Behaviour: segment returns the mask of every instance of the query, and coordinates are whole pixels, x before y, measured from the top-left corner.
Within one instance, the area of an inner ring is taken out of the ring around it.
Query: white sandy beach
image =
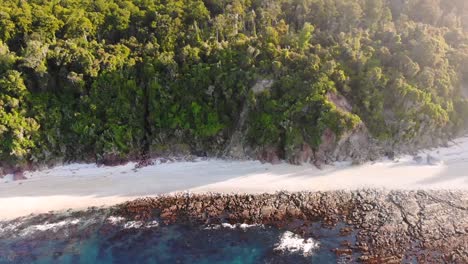
[[[422,162],[415,162],[411,156],[401,157],[395,161],[383,160],[358,166],[352,166],[348,163],[339,163],[320,170],[311,165],[295,166],[284,163],[279,165],[263,164],[257,161],[200,160],[193,162],[180,162],[165,164],[159,164],[137,170],[134,163],[115,167],[101,167],[91,164],[73,164],[25,174],[28,179],[23,181],[12,181],[11,174],[0,180],[0,219],[9,219],[34,213],[44,213],[52,210],[83,209],[92,206],[107,206],[114,205],[133,198],[188,191],[196,193],[210,192],[241,193],[253,193],[274,192],[282,190],[291,191],[320,191],[369,188],[402,189],[441,189],[468,190],[468,137],[455,140],[448,148],[443,148],[421,151]],[[427,164],[426,159],[427,154],[437,157],[441,162],[435,165]]]

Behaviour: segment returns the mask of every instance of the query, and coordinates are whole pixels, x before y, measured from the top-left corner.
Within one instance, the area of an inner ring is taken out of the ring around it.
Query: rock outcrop
[[[342,247],[334,250],[335,254],[348,256],[348,263],[415,263],[468,263],[468,194],[464,192],[438,191],[388,191],[362,190],[355,191],[285,193],[254,195],[228,195],[224,194],[192,195],[187,194],[140,199],[122,204],[116,208],[114,213],[123,217],[140,221],[150,220],[156,218],[164,223],[179,223],[206,224],[235,223],[263,224],[284,228],[303,235],[313,231],[313,223],[320,222],[325,226],[333,227],[339,224],[344,225],[339,232],[344,236],[353,234],[355,242],[342,243]]]
[[[257,159],[264,163],[279,164],[281,161],[280,157],[282,156],[277,148],[271,147],[267,147],[269,148],[264,148],[257,157]]]
[[[312,148],[308,143],[303,143],[291,151],[287,151],[285,159],[292,164],[299,165],[307,163],[315,164],[319,169],[324,164],[329,164],[338,161],[351,160],[356,163],[360,163],[367,160],[375,159],[381,155],[365,124],[361,122],[354,128],[339,135],[335,134],[331,128],[325,129],[321,137],[320,144],[317,148]],[[329,93],[327,96],[328,100],[336,106],[339,110],[351,114],[352,108],[348,101],[342,96],[336,93]],[[271,148],[260,150],[260,157],[265,157],[265,152],[269,153],[272,152]],[[278,148],[274,151],[277,153],[281,152]],[[268,159],[263,158],[261,160],[269,162]],[[290,146],[285,147],[290,149]]]
[[[366,126],[362,121],[353,129],[345,132],[341,135],[339,137],[329,128],[325,130],[321,138],[321,143],[314,153],[315,164],[320,166],[320,164],[349,159],[357,163],[367,160],[371,160],[377,156],[375,144],[374,144]],[[344,96],[334,93],[329,93],[327,96],[328,100],[333,103],[336,107],[345,112],[351,112],[352,108]]]
[[[13,173],[13,181],[17,181],[26,180],[27,178],[22,171],[17,171]]]
[[[313,149],[308,145],[309,144],[303,143],[299,149],[295,151],[295,153],[289,158],[289,162],[292,164],[297,165],[301,165],[305,163],[313,162],[315,161]]]
[[[237,159],[245,159],[250,156],[252,156],[250,149],[247,145],[245,141],[246,120],[248,116],[249,110],[249,105],[247,101],[246,101],[239,116],[239,121],[238,119],[237,125],[229,140],[227,145],[222,154],[225,158],[226,157]],[[267,90],[271,88],[274,83],[274,80],[260,80],[250,89],[254,94],[258,94]],[[259,155],[263,156],[264,152]]]

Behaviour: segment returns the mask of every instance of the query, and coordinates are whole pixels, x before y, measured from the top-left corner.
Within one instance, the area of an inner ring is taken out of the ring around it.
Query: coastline
[[[94,244],[97,249],[110,242],[127,241],[135,234],[139,239],[154,238],[158,241],[173,228],[181,227],[186,231],[199,232],[203,237],[212,239],[215,231],[221,240],[217,243],[225,243],[225,236],[237,231],[244,242],[246,236],[269,233],[270,239],[280,242],[266,246],[277,253],[262,256],[267,259],[283,259],[294,253],[298,260],[293,263],[310,263],[310,257],[328,255],[328,264],[335,257],[338,263],[363,263],[367,264],[384,263],[467,263],[468,259],[468,193],[464,191],[393,191],[366,189],[350,191],[304,192],[278,192],[274,194],[180,194],[138,199],[107,208],[92,208],[87,210],[43,214],[4,222],[0,221],[0,238],[10,238],[21,243],[38,243],[43,246],[44,240],[61,241],[65,238],[64,245],[74,244],[78,241],[89,241],[97,232],[104,243]],[[14,259],[27,259],[29,254],[15,254],[15,242],[0,251]],[[184,240],[182,244],[175,244],[175,249],[190,252],[191,246],[182,246],[197,241],[179,234],[175,236]],[[58,256],[68,253],[66,245]],[[274,235],[267,230],[278,230]],[[139,255],[142,248],[137,246]],[[269,263],[284,263],[274,261]]]
[[[341,225],[340,236],[346,236],[354,233],[352,240],[332,250],[337,256],[342,255],[347,256],[352,264],[356,253],[360,254],[357,260],[362,263],[466,263],[468,256],[466,245],[468,241],[468,197],[465,191],[396,191],[374,190],[356,190],[352,191],[300,192],[281,192],[274,194],[248,195],[205,194],[167,196],[139,199],[116,206],[111,215],[134,220],[143,224],[155,219],[161,223],[168,225],[176,223],[205,224],[228,224],[267,225],[289,230],[308,238],[308,232],[315,222],[327,228],[335,228]]]
[[[88,207],[111,206],[137,198],[185,192],[201,194],[210,192],[250,194],[273,193],[280,191],[298,192],[303,191],[325,191],[371,189],[406,190],[468,190],[468,137],[456,139],[449,147],[420,151],[418,158],[411,156],[401,156],[393,160],[385,159],[360,165],[353,165],[349,162],[336,163],[321,170],[310,164],[299,166],[282,163],[277,165],[263,164],[257,161],[237,161],[213,159],[198,159],[193,162],[185,162],[162,163],[136,169],[137,163],[129,163],[125,165],[112,167],[98,166],[94,164],[71,164],[40,171],[25,173],[27,180],[13,181],[13,174],[0,180],[0,203],[2,207],[0,219],[10,219],[34,213],[45,213],[51,211],[73,209],[84,209]]]

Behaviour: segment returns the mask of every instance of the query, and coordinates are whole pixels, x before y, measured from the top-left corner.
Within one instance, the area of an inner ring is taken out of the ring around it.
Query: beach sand
[[[8,175],[0,180],[0,219],[4,220],[27,215],[33,213],[45,213],[52,210],[83,209],[92,206],[111,206],[134,198],[187,191],[195,193],[213,192],[234,193],[273,193],[279,191],[318,191],[347,190],[368,188],[414,190],[436,190],[440,189],[461,190],[468,190],[468,136],[451,142],[449,147],[421,151],[419,155],[421,159],[416,162],[412,156],[403,156],[393,160],[384,159],[353,167],[350,162],[337,163],[319,170],[313,165],[296,166],[284,163],[278,165],[264,164],[257,161],[234,161],[214,159],[157,164],[136,170],[135,163],[113,167],[99,167],[93,164],[72,164],[35,172],[24,173],[28,180],[13,181],[13,175]],[[427,154],[437,158],[440,162],[427,163]]]

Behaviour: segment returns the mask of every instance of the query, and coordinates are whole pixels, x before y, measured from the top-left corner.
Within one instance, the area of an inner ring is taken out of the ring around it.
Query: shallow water
[[[307,228],[305,238],[288,230],[261,225],[231,224],[213,225],[162,225],[156,220],[146,222],[130,221],[123,218],[110,216],[105,210],[91,212],[36,216],[8,222],[0,222],[0,263],[150,263],[256,263],[353,263],[351,259],[338,259],[331,249],[340,247],[340,243],[345,240],[353,242],[354,234],[347,237],[339,236],[340,225],[332,229],[323,228],[318,222]]]

